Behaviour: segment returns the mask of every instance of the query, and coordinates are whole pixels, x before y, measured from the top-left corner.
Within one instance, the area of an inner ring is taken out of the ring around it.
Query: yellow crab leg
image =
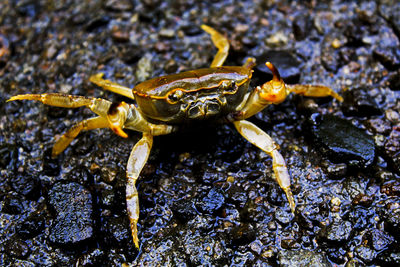
[[[285,193],[287,197],[290,208],[294,214],[295,208],[295,201],[292,193],[290,187],[291,183],[287,168],[284,160],[282,156],[277,149],[279,148],[274,142],[271,137],[259,128],[250,122],[243,120],[238,121],[233,121],[233,123],[239,133],[246,139],[251,143],[259,148],[266,153],[272,157],[273,163],[273,169],[276,179],[278,183]]]
[[[141,171],[148,159],[151,149],[153,141],[153,136],[147,133],[143,133],[143,137],[137,142],[133,148],[129,157],[126,172],[127,180],[126,191],[126,195],[127,209],[130,222],[130,226],[134,243],[137,249],[139,246],[137,224],[139,217],[139,202],[138,193],[135,185]]]
[[[326,86],[320,85],[308,85],[310,84],[304,85],[299,84],[295,84],[293,85],[286,85],[286,87],[288,91],[293,93],[311,97],[322,97],[331,96],[341,102],[343,102],[343,97],[338,94],[330,88]]]
[[[129,98],[134,99],[134,96],[132,92],[132,89],[121,85],[116,83],[109,80],[103,79],[104,73],[97,73],[99,74],[92,75],[89,80],[93,83],[104,89],[124,96]]]
[[[20,100],[34,100],[39,101],[47,105],[66,108],[76,108],[80,107],[85,106],[92,110],[95,113],[100,116],[107,116],[107,113],[112,103],[106,100],[98,98],[90,98],[82,96],[67,95],[63,94],[55,93],[48,93],[43,94],[30,94],[18,95],[14,96],[7,100],[7,102],[11,101]]]
[[[100,117],[98,117],[90,118],[79,122],[74,125],[57,140],[53,147],[52,152],[52,157],[55,157],[63,151],[81,131],[86,131],[98,128],[108,128],[109,124],[107,118],[98,116]]]
[[[217,47],[218,51],[213,60],[211,64],[211,67],[218,67],[222,66],[228,54],[229,48],[229,42],[227,38],[213,28],[203,24],[202,26],[201,24],[201,28],[209,34],[210,34],[214,45]]]

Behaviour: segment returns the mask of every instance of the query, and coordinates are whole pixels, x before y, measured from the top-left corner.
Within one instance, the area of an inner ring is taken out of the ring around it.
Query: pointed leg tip
[[[97,81],[102,79],[104,75],[104,73],[100,72],[96,74],[90,76],[89,80],[94,83]]]
[[[285,193],[287,197],[287,201],[288,200],[291,211],[294,214],[295,213],[296,205],[293,194],[292,193],[289,187],[288,189],[284,189]]]
[[[28,97],[31,95],[17,95],[13,96],[7,100],[5,101],[8,102],[19,100],[23,100],[27,99],[27,100],[31,99]]]

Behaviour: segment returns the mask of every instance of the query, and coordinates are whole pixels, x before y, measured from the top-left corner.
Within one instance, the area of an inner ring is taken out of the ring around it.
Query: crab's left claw
[[[121,103],[113,103],[109,109],[108,111],[107,118],[110,125],[110,129],[115,133],[120,136],[124,138],[127,138],[128,136],[123,130],[124,125],[127,117],[127,114],[129,110],[129,105],[124,102],[119,102]]]
[[[270,69],[273,75],[273,76],[272,80],[268,82],[263,84],[259,89],[260,91],[259,96],[263,99],[271,103],[277,104],[283,102],[287,96],[287,93],[285,84],[281,78],[279,72],[272,63],[268,62],[265,62],[266,66]]]

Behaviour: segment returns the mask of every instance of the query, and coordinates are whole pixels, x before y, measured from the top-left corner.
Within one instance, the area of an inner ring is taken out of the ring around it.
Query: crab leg
[[[277,181],[280,186],[284,191],[287,197],[290,207],[293,213],[295,210],[295,202],[290,187],[290,177],[284,160],[282,156],[277,149],[279,148],[274,142],[271,137],[259,128],[250,122],[243,120],[238,121],[233,121],[233,123],[239,133],[246,139],[251,143],[259,148],[266,153],[272,157],[273,161],[273,170]]]
[[[292,85],[286,85],[287,90],[290,92],[306,96],[315,97],[322,97],[331,96],[341,102],[343,102],[343,98],[329,87],[321,85],[307,85],[296,84]]]
[[[108,128],[109,124],[107,118],[99,116],[100,117],[96,117],[84,120],[79,122],[74,125],[57,140],[53,147],[52,152],[52,157],[54,158],[64,150],[81,131],[86,131],[98,128]]]
[[[220,33],[214,29],[208,26],[203,24],[202,26],[201,24],[201,28],[209,34],[210,34],[214,45],[218,48],[218,51],[214,58],[214,59],[211,64],[211,67],[218,67],[222,66],[228,54],[229,48],[229,42],[226,37],[225,37]]]
[[[103,99],[97,98],[90,98],[82,96],[67,95],[63,94],[55,93],[48,93],[50,94],[44,93],[46,94],[30,94],[18,95],[14,96],[7,100],[7,102],[11,101],[20,100],[34,100],[39,101],[47,105],[66,108],[76,108],[84,106],[88,107],[91,110],[95,113],[100,116],[107,116],[107,113],[111,105],[111,102]]]
[[[95,84],[102,88],[124,96],[129,98],[134,99],[134,95],[132,93],[132,89],[121,85],[111,81],[103,79],[104,73],[100,73],[93,75],[90,77],[90,81]]]
[[[144,132],[141,140],[139,140],[133,148],[129,157],[126,172],[127,180],[126,191],[126,195],[127,209],[130,222],[130,226],[134,243],[137,248],[139,248],[137,225],[139,217],[139,204],[138,193],[135,185],[141,171],[148,159],[151,149],[153,141],[153,136]]]

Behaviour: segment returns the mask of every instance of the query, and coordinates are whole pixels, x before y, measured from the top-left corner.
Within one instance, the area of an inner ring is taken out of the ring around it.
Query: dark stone
[[[271,50],[256,58],[257,64],[255,68],[259,73],[254,74],[262,77],[262,82],[268,81],[268,80],[272,79],[272,74],[268,67],[264,64],[268,61],[272,63],[278,70],[282,79],[289,84],[295,84],[299,82],[301,73],[300,69],[301,63],[291,52],[275,50]]]
[[[375,257],[376,256],[376,252],[372,249],[370,247],[363,245],[359,245],[361,246],[358,246],[354,249],[355,253],[356,256],[361,259],[365,262],[368,263],[372,261]]]
[[[386,120],[384,120],[380,118],[375,118],[367,121],[367,126],[369,129],[370,130],[375,133],[386,134],[386,135],[389,134],[392,128],[390,122]]]
[[[347,221],[335,221],[329,225],[321,232],[321,236],[327,240],[329,241],[338,242],[343,242],[349,239],[350,236],[353,228],[351,222]]]
[[[36,212],[32,214],[27,218],[22,223],[17,225],[16,230],[16,231],[20,236],[29,239],[27,238],[32,238],[36,236],[41,233],[44,229],[45,225],[44,217],[45,215],[43,211],[39,211],[41,212]]]
[[[389,88],[392,90],[396,91],[400,90],[400,70],[399,70],[395,72],[394,72],[389,75],[389,80],[388,78],[389,84]]]
[[[368,116],[378,115],[382,114],[375,100],[365,91],[359,88],[346,91],[343,95],[344,99],[344,102],[342,106],[343,111],[346,115],[351,116],[370,117]]]
[[[304,266],[327,267],[331,266],[325,254],[325,253],[310,251],[302,249],[298,250],[283,250],[278,253],[278,259],[280,266],[285,266],[289,267],[294,266]]]
[[[308,122],[311,126],[311,132],[316,142],[322,146],[318,146],[330,159],[334,163],[344,163],[361,168],[370,166],[375,158],[375,147],[373,138],[360,129],[356,127],[346,120],[330,115],[313,114]]]
[[[196,210],[193,202],[189,199],[180,199],[178,200],[173,202],[171,209],[174,213],[174,214],[180,221],[185,222],[192,219],[197,214],[197,210]]]
[[[221,191],[215,188],[212,188],[205,197],[196,202],[196,207],[203,212],[209,214],[213,214],[219,210],[223,205],[225,201],[225,197]]]
[[[295,38],[299,41],[304,40],[311,32],[314,28],[313,21],[311,17],[306,14],[303,13],[297,16],[296,16],[292,23],[292,27]]]
[[[361,205],[365,207],[369,207],[373,202],[375,197],[375,195],[371,195],[359,194],[353,199],[352,203],[355,205]]]
[[[393,166],[398,173],[400,170],[400,129],[396,128],[393,128],[393,129],[385,143],[384,147],[385,151],[385,153],[390,159],[390,161]]]
[[[379,61],[382,65],[384,65],[386,69],[391,70],[389,71],[398,70],[400,67],[400,50],[396,47],[386,47],[384,48],[378,48],[373,51],[373,55],[375,59]]]
[[[56,217],[53,222],[50,231],[49,239],[53,243],[64,246],[69,246],[76,245],[93,237],[92,201],[92,197],[89,191],[79,184],[71,182],[67,184],[59,183],[55,184],[49,193],[49,201],[56,213]]]
[[[384,184],[381,188],[380,192],[388,196],[400,196],[400,182],[396,180],[392,182]]]
[[[25,258],[29,255],[30,251],[28,244],[26,244],[26,242],[18,238],[14,238],[14,237],[9,240],[6,243],[4,247],[8,255],[18,258]]]
[[[12,181],[12,186],[15,190],[17,192],[22,195],[28,199],[36,199],[40,196],[41,192],[40,183],[37,179],[29,175],[17,175]]]
[[[23,212],[24,208],[24,201],[17,196],[9,195],[4,199],[2,210],[3,213],[14,215],[20,214]]]
[[[366,233],[366,237],[369,243],[375,251],[381,251],[386,248],[391,244],[394,242],[394,237],[389,235],[386,233],[378,229],[371,229]]]

